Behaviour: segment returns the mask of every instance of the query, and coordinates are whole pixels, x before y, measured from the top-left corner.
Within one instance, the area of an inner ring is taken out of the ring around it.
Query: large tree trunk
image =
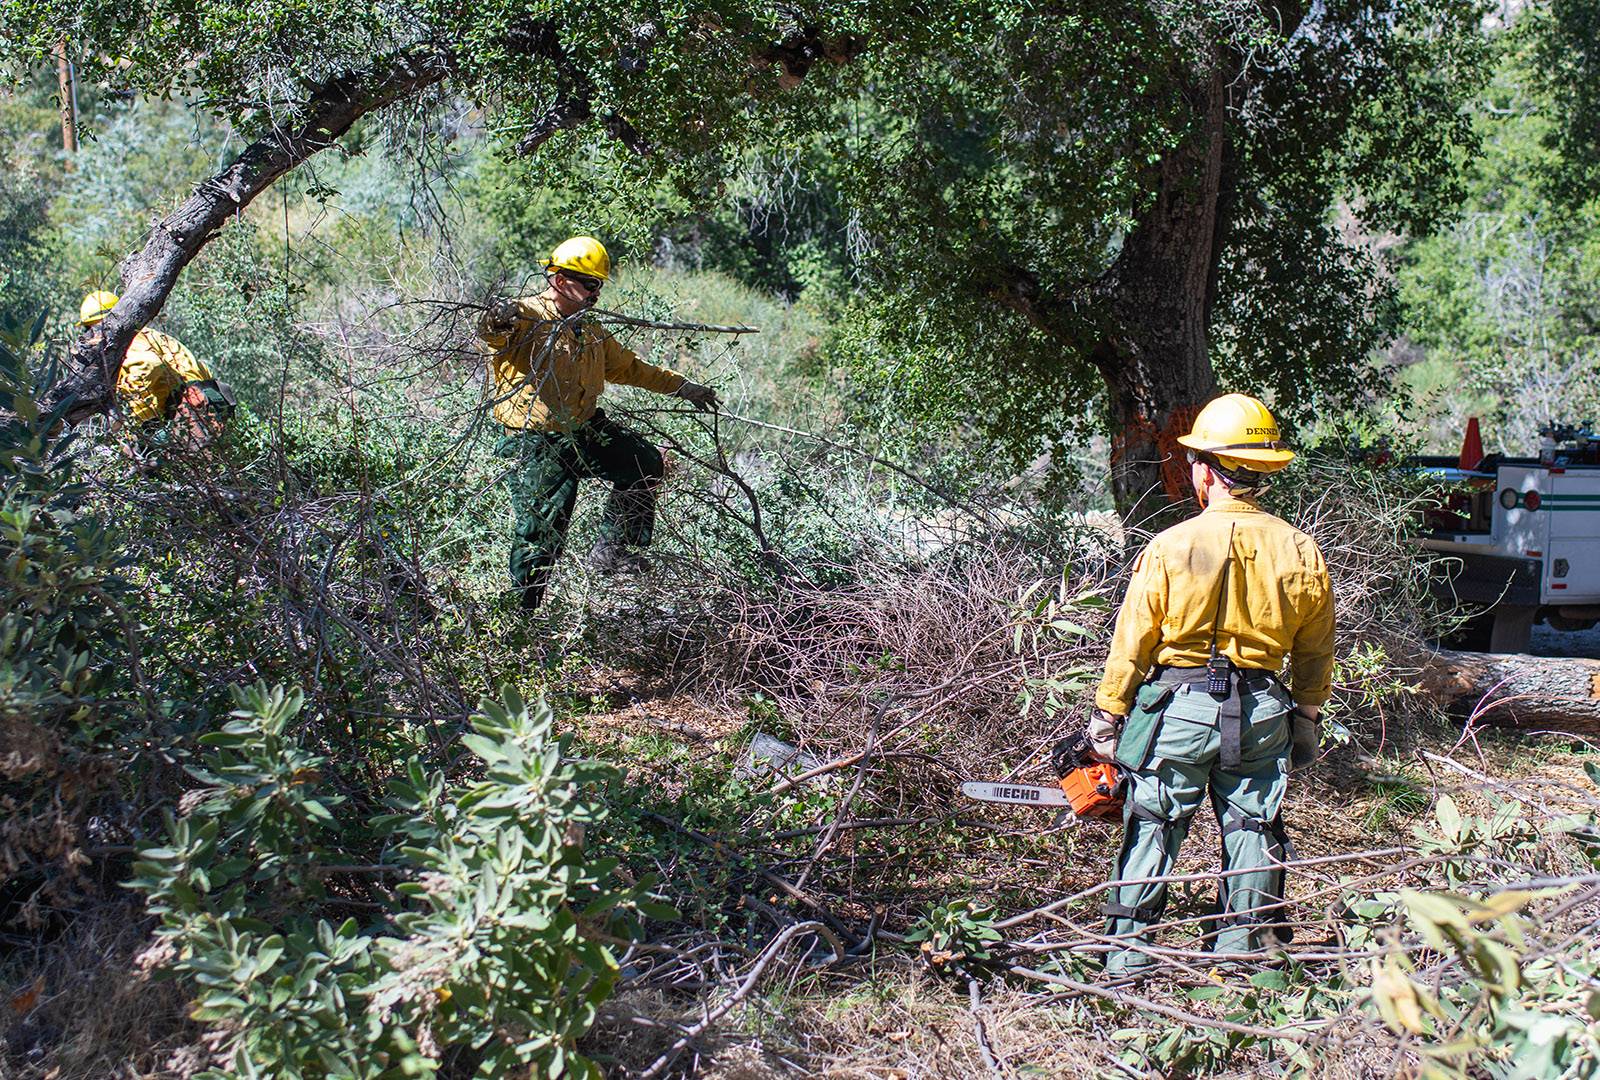
[[[1116,327],[1089,356],[1104,378],[1114,427],[1110,462],[1114,497],[1125,518],[1133,522],[1171,516],[1171,508],[1192,497],[1183,451],[1175,439],[1188,432],[1196,412],[1217,390],[1209,353],[1210,304],[1232,183],[1226,132],[1227,77],[1217,70],[1194,91],[1197,127],[1187,142],[1162,159],[1155,199],[1126,237],[1121,251],[1102,285]]]
[[[301,126],[276,131],[248,146],[224,171],[198,184],[189,198],[154,227],[144,247],[127,258],[119,268],[123,284],[118,304],[102,321],[88,328],[70,350],[72,371],[48,393],[43,403],[47,410],[63,406],[70,422],[110,408],[120,367],[133,336],[159,312],[182,270],[219,230],[279,178],[317,152],[333,145],[357,119],[384,105],[416,93],[444,78],[449,64],[438,56],[399,56],[373,71],[337,77],[313,91]]]
[[[1079,299],[1041,292],[1038,277],[1023,267],[1011,270],[1005,301],[1069,348],[1082,347],[1081,300],[1098,307],[1098,336],[1085,355],[1104,379],[1113,428],[1110,466],[1115,502],[1126,521],[1159,528],[1193,507],[1188,467],[1176,437],[1187,433],[1197,412],[1218,391],[1209,353],[1209,323],[1221,253],[1233,202],[1236,179],[1227,126],[1231,94],[1238,92],[1239,71],[1219,63],[1188,92],[1194,119],[1188,138],[1158,162],[1151,201],[1136,220],[1111,268]]]
[[[1573,658],[1539,657],[1523,654],[1474,653],[1442,650],[1425,662],[1418,686],[1450,716],[1464,722],[1532,731],[1553,731],[1600,735],[1600,660]]]

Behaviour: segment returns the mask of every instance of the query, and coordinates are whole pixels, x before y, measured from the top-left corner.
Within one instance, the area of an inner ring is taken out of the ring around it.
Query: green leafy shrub
[[[990,959],[989,945],[1002,939],[1002,935],[994,926],[996,911],[993,905],[967,899],[934,906],[929,912],[906,936],[907,943],[920,943],[921,950],[929,963],[936,967],[949,963],[958,965],[965,960],[982,961]]]
[[[0,327],[0,408],[12,415],[0,424],[0,810],[0,845],[5,851],[6,877],[43,873],[46,898],[67,896],[82,879],[84,826],[102,796],[117,802],[111,779],[140,756],[136,749],[114,757],[132,711],[126,692],[137,680],[139,661],[120,601],[128,589],[118,573],[124,554],[101,520],[84,509],[85,490],[74,476],[74,436],[58,433],[58,415],[40,413],[35,397],[40,390],[28,362],[37,353],[44,317],[27,327]]]
[[[1515,859],[1547,861],[1560,849],[1600,865],[1595,810],[1535,824],[1515,801],[1497,800],[1490,815],[1464,814],[1447,794],[1435,804],[1437,832],[1418,829],[1418,851],[1440,857],[1452,890],[1402,889],[1370,898],[1366,914],[1392,920],[1401,914],[1412,933],[1382,935],[1393,947],[1370,960],[1370,985],[1362,1000],[1395,1034],[1417,1038],[1422,1076],[1430,1080],[1465,1080],[1482,1075],[1527,1078],[1589,1078],[1600,1076],[1600,993],[1595,988],[1600,966],[1592,933],[1567,926],[1559,915],[1582,907],[1581,878],[1553,874],[1541,887],[1486,887],[1481,880],[1483,862]],[[1592,780],[1600,780],[1600,768],[1586,766]]]
[[[533,1066],[539,1075],[599,1075],[572,1047],[612,989],[619,966],[608,942],[627,930],[622,915],[671,913],[640,902],[643,887],[611,888],[613,862],[584,857],[583,830],[606,816],[597,794],[618,775],[606,765],[569,759],[569,736],[555,737],[548,707],[527,705],[509,688],[500,704],[486,699],[463,743],[477,757],[483,778],[455,784],[413,760],[393,786],[392,813],[372,820],[361,814],[342,813],[332,762],[297,745],[292,727],[304,704],[300,692],[258,686],[235,692],[238,706],[226,727],[201,739],[214,751],[192,774],[204,785],[184,800],[185,815],[168,818],[168,844],[144,851],[131,883],[161,920],[155,957],[163,974],[192,980],[197,993],[195,1017],[213,1024],[220,1063],[205,1076],[371,1078],[433,1075],[448,1056],[475,1062],[482,1076]],[[345,916],[356,881],[391,872],[405,877],[394,893],[370,889],[382,913],[365,926]],[[355,862],[392,840],[387,862]]]

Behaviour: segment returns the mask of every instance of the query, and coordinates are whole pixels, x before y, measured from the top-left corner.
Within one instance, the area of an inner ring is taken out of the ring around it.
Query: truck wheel
[[[1565,632],[1572,632],[1590,629],[1596,625],[1596,620],[1574,619],[1552,614],[1546,616],[1545,622],[1553,629]]]
[[[1493,609],[1493,627],[1488,651],[1492,653],[1525,653],[1530,648],[1532,627],[1537,610],[1536,606],[1514,606],[1500,605]]]

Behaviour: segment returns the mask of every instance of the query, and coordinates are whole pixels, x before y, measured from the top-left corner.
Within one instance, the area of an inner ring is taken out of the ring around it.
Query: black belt
[[[1182,665],[1156,665],[1147,681],[1171,685],[1202,683],[1207,681],[1207,668],[1203,665],[1194,666]],[[1230,662],[1230,669],[1241,677],[1240,683],[1252,689],[1277,680],[1276,673],[1267,669],[1241,667]]]

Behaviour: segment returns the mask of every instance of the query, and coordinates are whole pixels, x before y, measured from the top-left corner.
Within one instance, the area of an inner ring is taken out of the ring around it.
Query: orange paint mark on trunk
[[[1166,424],[1158,428],[1152,421],[1140,413],[1122,431],[1113,436],[1110,463],[1114,466],[1126,456],[1131,448],[1153,446],[1158,454],[1162,488],[1169,502],[1180,502],[1190,496],[1189,469],[1182,445],[1176,440],[1190,431],[1201,406],[1192,405],[1176,408]]]

